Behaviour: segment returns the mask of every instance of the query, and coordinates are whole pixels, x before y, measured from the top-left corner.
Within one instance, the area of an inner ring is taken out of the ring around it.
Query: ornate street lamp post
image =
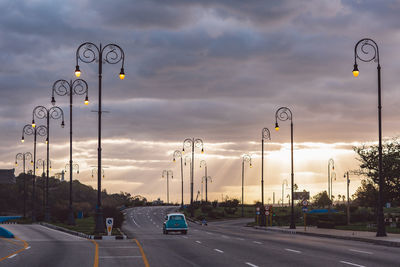
[[[283,121],[290,120],[291,124],[291,176],[291,216],[290,229],[294,229],[296,228],[295,224],[294,215],[294,174],[293,153],[293,117],[292,113],[290,109],[286,107],[280,107],[276,112],[275,116],[276,120],[275,129],[277,132],[279,129],[278,120]]]
[[[207,172],[207,164],[205,160],[202,160],[200,163],[200,167],[201,169],[203,165],[205,169],[205,176],[203,178],[205,177],[205,200],[207,204],[208,201],[208,185],[207,183],[209,175],[208,177]]]
[[[79,61],[86,63],[98,62],[98,89],[99,93],[98,102],[99,100],[98,109],[98,169],[97,173],[98,177],[98,186],[96,212],[96,220],[95,233],[103,233],[105,230],[105,224],[103,220],[103,214],[101,198],[101,181],[102,157],[101,139],[102,97],[102,71],[103,63],[114,64],[121,62],[122,64],[119,76],[121,80],[125,78],[124,67],[124,61],[125,59],[124,52],[121,47],[115,44],[108,44],[103,47],[100,43],[99,47],[90,42],[85,42],[79,46],[76,52],[76,65],[75,74],[78,78],[81,74],[79,65]]]
[[[162,178],[164,178],[166,174],[167,184],[167,204],[171,203],[169,201],[169,175],[171,175],[172,180],[173,178],[173,171],[171,170],[163,170],[162,174]]]
[[[73,95],[86,95],[84,103],[87,105],[89,104],[88,93],[88,86],[85,80],[79,79],[67,81],[62,79],[55,82],[52,87],[52,95],[51,102],[54,106],[56,102],[54,95],[56,94],[60,96],[69,96],[70,121],[70,158],[69,162],[70,172],[70,201],[69,206],[68,225],[75,225],[75,221],[73,209],[72,204],[72,190],[73,172],[72,168],[74,167],[72,156],[72,136],[73,132],[72,130],[73,116],[72,112],[73,102]]]
[[[79,173],[79,165],[75,163],[70,164],[72,163],[71,158],[70,159],[70,163],[66,164],[65,167],[65,173],[70,172],[70,181],[69,196],[70,194],[69,203],[69,213],[68,224],[73,225],[75,225],[74,215],[73,211],[72,202],[72,192],[73,194],[72,187],[72,177],[71,173],[75,170],[78,175]]]
[[[35,128],[35,118],[40,119],[46,119],[47,125],[47,135],[46,142],[47,146],[46,167],[46,190],[45,217],[45,221],[49,221],[50,219],[49,196],[48,191],[49,193],[49,185],[48,187],[49,179],[49,156],[50,134],[50,119],[58,120],[56,119],[62,119],[61,126],[63,129],[65,125],[64,122],[64,114],[61,108],[54,106],[48,109],[43,106],[38,106],[34,108],[32,115],[32,127]]]
[[[37,135],[42,136],[48,135],[48,127],[47,127],[43,125],[36,127],[36,125],[30,125],[28,124],[23,127],[21,142],[24,142],[25,138],[24,139],[25,134],[28,135],[33,135],[34,139],[33,160],[33,166],[32,193],[32,222],[36,222],[35,201],[36,198],[35,195],[36,186],[35,188],[36,176],[36,149]]]
[[[200,148],[201,146],[201,153],[204,153],[204,144],[202,140],[198,138],[197,139],[193,138],[188,138],[183,141],[183,146],[182,153],[186,152],[185,151],[185,146],[187,147],[191,147],[192,153],[191,171],[190,180],[190,201],[191,209],[190,207],[191,213],[191,217],[193,217],[194,216],[193,201],[194,178],[194,157],[195,147]]]
[[[252,159],[250,155],[246,154],[245,153],[242,157],[242,195],[241,212],[241,216],[244,217],[244,172],[245,162],[249,162],[250,168],[252,168]]]
[[[285,179],[284,178],[282,185],[282,208],[284,205],[284,187],[285,185],[288,186],[288,181]]]
[[[353,74],[356,78],[359,74],[359,72],[357,63],[357,59],[364,62],[369,62],[373,61],[377,62],[378,82],[378,136],[379,140],[378,149],[378,167],[379,189],[377,208],[378,212],[377,221],[377,231],[376,236],[381,237],[386,235],[386,231],[384,223],[383,204],[384,199],[383,195],[384,187],[384,179],[382,169],[382,116],[381,112],[382,108],[381,101],[381,70],[379,53],[379,49],[377,43],[371,39],[365,38],[357,42],[354,49],[354,65]]]
[[[93,179],[96,174],[98,177],[98,169],[94,169],[96,168],[92,169],[92,174],[91,176]],[[101,178],[103,178],[104,180],[105,176],[105,172],[103,168],[101,171],[101,176],[100,174]]]
[[[23,153],[17,153],[15,159],[15,165],[17,168],[18,164],[18,160],[22,160],[23,162],[23,175],[24,173],[23,182],[24,191],[23,196],[23,216],[25,219],[26,215],[26,160],[29,160],[31,165],[33,165],[33,160],[32,155],[30,152],[27,152]]]
[[[264,208],[264,140],[271,140],[270,136],[270,132],[268,128],[266,128],[266,127],[262,129],[262,142],[261,140],[262,146],[262,152],[261,171],[261,194],[262,204],[263,210]],[[265,212],[261,212],[261,225],[263,226],[267,225],[266,224]]]
[[[332,158],[328,160],[328,195],[329,199],[331,199],[332,193],[332,183],[331,170],[334,170],[335,166],[334,168],[334,161]]]
[[[349,171],[347,171],[344,175],[345,180],[347,177],[347,224],[350,225],[350,206],[349,189],[350,182],[349,175]]]
[[[38,169],[41,164],[42,166],[42,174],[43,182],[42,186],[43,196],[43,214],[45,214],[45,170],[46,160],[40,159],[38,159],[36,165],[36,169]],[[50,172],[52,168],[51,164],[51,160],[49,163],[50,167]]]
[[[182,152],[179,150],[175,150],[173,156],[173,162],[177,161],[176,160],[176,158],[180,158],[181,168],[181,207],[183,207],[184,203],[183,197],[184,199],[183,190],[184,186],[183,173],[183,165]]]

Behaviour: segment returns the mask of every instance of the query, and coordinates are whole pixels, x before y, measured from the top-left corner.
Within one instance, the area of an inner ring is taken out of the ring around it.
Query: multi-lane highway
[[[14,233],[17,239],[10,239],[0,238],[0,266],[31,267],[73,267],[77,266],[81,267],[116,266],[144,266],[140,245],[133,240],[118,240],[112,241],[90,240],[50,229],[40,225],[1,225],[5,228]]]
[[[127,234],[140,240],[146,254],[150,266],[281,266],[400,266],[400,249],[375,245],[359,242],[335,239],[321,238],[262,231],[244,226],[247,220],[239,220],[210,223],[206,226],[202,226],[189,222],[189,231],[187,235],[174,234],[162,235],[162,223],[166,213],[174,211],[174,207],[142,207],[126,210],[126,222],[123,228]]]
[[[126,220],[122,228],[130,237],[126,240],[104,241],[96,241],[74,236],[38,225],[1,225],[17,235],[17,239],[6,239],[0,238],[0,266],[30,266],[34,267],[59,266],[95,266],[174,266],[318,266],[400,266],[400,249],[347,240],[320,238],[263,231],[244,226],[248,220],[237,220],[214,222],[205,227],[190,222],[188,235],[174,234],[162,235],[162,224],[167,213],[175,211],[176,207],[139,207],[126,210]]]

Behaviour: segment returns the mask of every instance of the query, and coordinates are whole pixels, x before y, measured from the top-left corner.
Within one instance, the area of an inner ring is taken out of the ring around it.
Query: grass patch
[[[361,231],[375,232],[377,231],[376,227],[367,227],[367,225],[363,224],[353,224],[351,225],[335,226],[335,229],[342,230]],[[387,233],[391,233],[400,234],[400,228],[394,228],[386,226],[386,231]]]
[[[89,235],[94,235],[95,225],[95,221],[94,217],[86,217],[88,218],[79,219],[75,219],[75,221],[76,225],[70,225],[62,223],[52,223],[55,225],[71,230],[83,233]],[[112,230],[112,235],[120,235],[120,233],[118,229],[114,228]],[[105,235],[107,234],[103,234],[101,235]]]

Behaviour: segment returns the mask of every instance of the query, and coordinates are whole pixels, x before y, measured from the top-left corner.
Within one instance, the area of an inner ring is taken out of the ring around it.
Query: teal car
[[[166,220],[163,224],[163,234],[167,234],[170,232],[180,232],[183,234],[187,234],[188,229],[188,225],[187,223],[184,215],[180,213],[171,213],[166,216],[165,219]]]

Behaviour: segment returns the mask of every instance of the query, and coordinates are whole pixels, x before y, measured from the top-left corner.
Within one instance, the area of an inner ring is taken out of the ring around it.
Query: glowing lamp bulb
[[[86,96],[84,103],[86,105],[90,104],[89,103],[88,96]]]
[[[21,142],[24,143],[24,137],[22,137]]]
[[[76,66],[75,75],[76,77],[80,77],[81,73],[80,68],[79,70],[79,65]]]
[[[354,77],[358,77],[359,73],[359,72],[357,64],[354,64],[353,73]]]
[[[18,163],[16,161],[15,164],[16,168],[18,165]]]
[[[173,162],[176,162],[176,160],[177,159],[173,158]]]
[[[204,149],[202,147],[201,153],[204,154]]]
[[[279,126],[277,122],[276,122],[275,126],[275,130],[278,131],[279,131]]]
[[[36,121],[32,120],[32,127],[35,128],[36,126],[35,122]]]
[[[119,73],[119,77],[122,81],[125,77],[124,68],[121,68],[120,75]]]

